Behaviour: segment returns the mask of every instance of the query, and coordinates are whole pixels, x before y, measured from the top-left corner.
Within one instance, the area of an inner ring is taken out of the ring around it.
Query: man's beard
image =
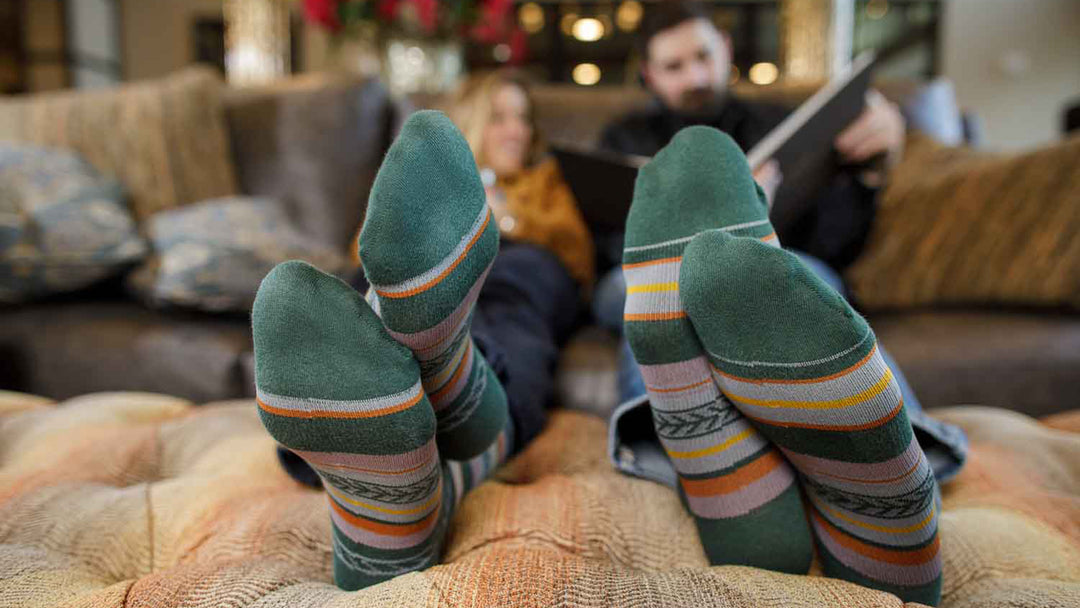
[[[679,108],[675,112],[685,118],[691,120],[706,118],[716,114],[722,106],[725,98],[725,91],[706,87],[688,90],[680,96]]]

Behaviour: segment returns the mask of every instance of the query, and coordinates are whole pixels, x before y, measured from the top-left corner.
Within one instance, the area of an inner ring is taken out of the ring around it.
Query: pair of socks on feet
[[[840,298],[776,245],[762,196],[734,142],[713,129],[692,128],[683,132],[641,172],[627,226],[627,333],[649,389],[657,430],[679,473],[684,497],[711,562],[750,565],[797,573],[806,572],[816,537],[827,574],[899,594],[903,599],[935,603],[941,593],[934,480],[908,425],[896,384],[877,352],[870,328]],[[472,307],[498,245],[471,154],[457,130],[439,113],[414,114],[389,152],[373,189],[359,251],[372,288],[366,301],[340,281],[298,261],[279,265],[262,282],[253,311],[259,413],[270,434],[309,462],[324,481],[333,525],[334,568],[337,585],[352,590],[437,563],[454,504],[507,456],[513,441],[504,392],[467,334]]]
[[[806,573],[816,544],[827,575],[898,594],[904,600],[937,605],[941,587],[935,480],[904,411],[899,386],[879,354],[871,327],[793,255],[782,250],[769,222],[765,199],[736,143],[715,129],[692,127],[681,131],[639,174],[627,226],[623,265],[627,286],[625,331],[645,380],[657,433],[678,474],[685,503],[694,518],[710,563],[741,564],[795,573]]]
[[[469,325],[478,293],[498,249],[498,236],[468,144],[443,114],[423,111],[412,116],[387,155],[374,184],[358,251],[371,288],[367,301],[345,283],[302,262],[284,262],[269,273],[260,286],[252,311],[257,396],[260,418],[272,437],[308,462],[324,482],[332,520],[335,582],[344,589],[357,589],[437,563],[453,509],[464,493],[484,479],[512,451],[513,433],[504,391],[469,335]]]

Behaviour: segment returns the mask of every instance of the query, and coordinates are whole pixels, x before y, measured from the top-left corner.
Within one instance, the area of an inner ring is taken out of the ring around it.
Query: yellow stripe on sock
[[[667,282],[665,283],[657,283],[628,286],[626,290],[627,294],[663,292],[678,291],[678,282]]]
[[[862,528],[883,533],[896,534],[903,534],[917,531],[929,524],[935,514],[936,506],[931,504],[930,512],[924,520],[910,526],[902,527],[891,527],[878,525],[860,521],[847,516],[832,509],[815,498],[813,501],[816,508],[824,511],[837,518]]]
[[[724,451],[737,443],[750,437],[753,433],[753,429],[746,429],[723,442],[717,445],[698,450],[682,452],[676,451],[669,451],[668,454],[670,458],[685,459],[696,458],[715,454]]]
[[[379,512],[395,515],[408,515],[422,512],[432,506],[440,500],[441,496],[441,491],[435,491],[431,499],[421,506],[410,509],[400,510],[390,509],[373,505],[356,500],[342,494],[335,488],[327,484],[327,490],[339,500],[346,503]]]
[[[841,399],[820,401],[760,400],[725,392],[726,396],[731,400],[750,405],[769,408],[818,409],[839,409],[857,405],[875,397],[886,389],[893,378],[891,371],[887,368],[880,380],[867,389],[858,393]]]

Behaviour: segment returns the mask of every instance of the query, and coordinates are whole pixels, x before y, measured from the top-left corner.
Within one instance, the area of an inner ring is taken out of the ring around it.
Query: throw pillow
[[[1080,135],[1063,142],[1021,154],[986,154],[962,148],[948,148],[921,137],[910,139],[905,158],[894,171],[880,201],[880,207],[864,251],[846,275],[858,304],[868,309],[886,309],[936,304],[999,304],[1027,306],[1080,307]]]
[[[343,255],[324,246],[297,230],[280,203],[269,199],[249,197],[227,197],[157,214],[145,225],[154,253],[143,265],[128,277],[128,286],[151,305],[188,307],[214,312],[249,312],[261,280],[276,264],[289,259],[302,259],[330,273],[342,272],[348,265]]]
[[[118,182],[103,177],[78,156],[70,152],[46,148],[0,144],[0,302],[15,303],[50,294],[80,289],[115,274],[144,256],[146,247],[125,204],[124,191]]]
[[[234,165],[226,125],[223,96],[224,85],[218,75],[206,67],[187,68],[166,78],[105,89],[70,91],[0,98],[0,140],[72,149],[102,173],[117,177],[129,192],[131,208],[139,223],[162,210],[238,192]]]

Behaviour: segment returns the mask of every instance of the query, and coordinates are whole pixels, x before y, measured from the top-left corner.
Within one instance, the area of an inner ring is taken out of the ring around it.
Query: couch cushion
[[[286,202],[294,220],[301,229],[333,248],[346,251],[366,210],[368,192],[393,134],[396,111],[384,87],[376,81],[363,81],[337,75],[319,74],[287,80],[269,87],[232,90],[226,98],[227,115],[241,188],[245,194],[262,196]]]
[[[179,399],[147,394],[86,395],[56,406],[8,406],[0,412],[0,595],[16,605],[143,606],[218,606],[226,597],[232,607],[405,606],[657,606],[767,606],[897,608],[903,604],[894,596],[833,579],[780,574],[746,567],[708,567],[690,516],[670,488],[616,474],[604,458],[604,421],[580,413],[556,412],[544,433],[491,480],[467,495],[459,507],[441,565],[350,594],[332,586],[330,523],[324,495],[293,483],[277,463],[273,441],[261,427],[253,401],[193,407]],[[1080,437],[1047,427],[1023,415],[986,408],[957,408],[940,414],[963,427],[973,439],[970,465],[944,490],[941,529],[944,570],[943,608],[1072,606],[1080,600],[1080,502],[1077,498]]]
[[[166,78],[109,89],[42,94],[23,97],[0,98],[0,141],[16,141],[74,149],[100,172],[118,178],[129,191],[134,215],[141,221],[157,211],[197,201],[236,193],[236,181],[225,124],[222,100],[223,82],[209,68],[191,68]]]
[[[104,178],[75,154],[65,150],[0,143],[0,302],[24,301],[43,295],[80,289],[116,273],[144,257],[146,247],[127,208],[123,189],[114,179]]]
[[[923,138],[911,138],[905,157],[890,176],[890,183],[882,195],[876,218],[862,254],[847,272],[848,283],[859,304],[871,309],[892,309],[935,304],[1000,304],[1058,306],[1069,305],[1080,309],[1080,135],[1063,142],[1019,155],[991,155],[958,148],[946,148]]]
[[[276,201],[250,197],[230,197],[208,201],[157,214],[147,222],[147,234],[154,251],[149,260],[127,278],[134,291],[154,306],[181,306],[216,312],[229,311],[246,313],[250,310],[261,281],[274,266],[289,259],[300,259],[332,274],[350,267],[345,256],[326,246],[319,240],[299,233],[293,226],[281,205]]]
[[[199,401],[232,398],[254,394],[254,385],[244,379],[243,354],[251,350],[250,326],[246,317],[214,317],[200,314],[160,313],[131,302],[118,301],[70,301],[39,303],[32,306],[0,310],[0,388],[33,392],[55,398],[63,398],[101,390],[145,390],[164,391]]]
[[[1042,314],[996,311],[938,311],[870,315],[870,321],[881,342],[894,357],[924,406],[928,408],[967,404],[1007,407],[1034,416],[1039,416],[1080,407],[1080,390],[1077,385],[1080,362],[1080,316],[1068,314]]]

